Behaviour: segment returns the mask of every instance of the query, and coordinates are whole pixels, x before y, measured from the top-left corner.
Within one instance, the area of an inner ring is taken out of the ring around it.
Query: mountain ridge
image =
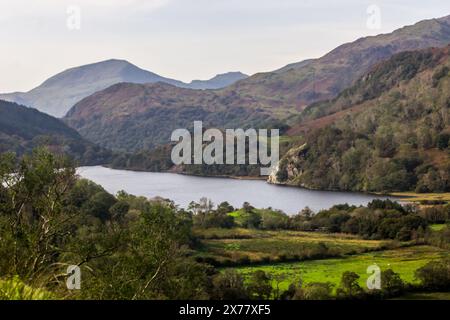
[[[170,142],[170,135],[173,130],[180,128],[190,129],[195,121],[203,121],[205,127],[230,128],[259,128],[281,126],[275,119],[265,112],[249,108],[241,107],[250,103],[243,97],[224,97],[220,94],[220,90],[200,90],[181,88],[160,82],[151,84],[119,83],[85,98],[73,106],[63,120],[70,126],[76,129],[87,139],[101,146],[117,151],[135,152],[144,149],[151,149],[160,145]]]
[[[450,43],[450,15],[444,19],[422,21],[412,26],[408,26],[388,34],[359,39],[354,42],[340,46],[321,58],[288,65],[274,72],[257,74],[222,89],[185,91],[166,85],[159,84],[142,87],[124,84],[106,89],[82,100],[74,106],[65,119],[69,125],[74,127],[87,139],[105,147],[127,151],[135,151],[140,148],[152,148],[169,142],[168,132],[178,128],[184,128],[195,120],[205,120],[207,126],[222,128],[227,125],[231,128],[248,127],[256,123],[259,126],[265,123],[283,123],[282,130],[286,125],[295,125],[306,105],[298,105],[298,101],[306,97],[310,104],[317,99],[334,97],[356,81],[375,65],[399,52],[431,46],[444,47]],[[315,82],[310,80],[312,68],[315,68]],[[215,111],[221,116],[212,116]],[[168,121],[171,113],[173,122]],[[241,112],[240,116],[231,112]],[[155,129],[162,129],[163,134]],[[323,94],[317,94],[321,89]],[[127,132],[126,128],[134,132]]]
[[[154,83],[161,82],[184,88],[197,87],[204,89],[216,89],[221,88],[239,80],[246,78],[247,76],[243,74],[229,73],[218,75],[209,80],[196,80],[189,83],[185,83],[181,81],[163,77],[157,74],[143,69],[125,60],[119,59],[110,59],[93,63],[67,69],[47,79],[38,86],[27,92],[17,92],[0,94],[0,99],[18,103],[24,105],[35,108],[48,114],[58,117],[63,117],[74,104],[86,97],[94,93],[117,83],[127,82],[134,83]]]
[[[296,110],[300,112],[309,104],[319,101],[333,98],[359,78],[376,63],[386,59],[395,54],[403,51],[424,49],[431,47],[443,47],[450,43],[450,15],[440,18],[420,21],[413,25],[406,26],[389,33],[360,38],[352,42],[346,43],[334,49],[320,58],[307,60],[291,64],[273,72],[259,73],[223,89],[228,91],[246,95],[269,103],[263,103],[263,107],[269,109],[275,106],[287,110]]]
[[[196,89],[220,89],[238,81],[248,78],[249,76],[241,72],[237,71],[238,72],[230,72],[219,74],[208,80],[193,80],[187,84],[187,88]]]
[[[334,100],[327,102],[326,110],[333,110],[324,117],[319,117],[301,124],[287,132],[292,135],[301,134],[304,138],[281,159],[277,173],[271,176],[272,182],[317,189],[374,192],[408,191],[425,192],[447,192],[450,188],[450,161],[448,156],[450,132],[450,46],[442,48],[432,48],[415,51],[402,52],[375,66],[371,71],[356,82],[354,86],[344,91]],[[321,108],[321,103],[310,108]]]

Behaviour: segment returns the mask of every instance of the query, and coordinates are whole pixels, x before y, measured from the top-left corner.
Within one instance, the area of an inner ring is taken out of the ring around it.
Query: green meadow
[[[268,231],[245,229],[212,229],[199,231],[196,234],[202,237],[203,248],[199,252],[199,256],[212,258],[220,263],[237,263],[245,260],[249,263],[279,262],[289,260],[302,260],[341,256],[351,254],[358,254],[385,248],[399,246],[399,243],[392,241],[364,240],[356,236],[343,234],[329,234],[314,232],[284,231]]]
[[[446,226],[446,224],[434,224],[429,226],[432,231],[435,232],[442,231]]]
[[[404,281],[410,283],[417,283],[414,274],[416,270],[432,260],[441,258],[450,255],[446,251],[430,246],[413,246],[391,250],[380,251],[338,258],[289,263],[284,263],[259,266],[252,266],[238,267],[234,269],[246,276],[257,270],[262,270],[271,275],[273,279],[273,285],[276,286],[278,281],[279,288],[283,290],[288,288],[289,284],[300,280],[304,283],[321,282],[330,282],[337,286],[339,285],[342,274],[346,271],[352,271],[360,275],[359,284],[364,287],[368,277],[367,268],[371,265],[375,264],[379,266],[381,270],[392,269],[399,274]]]

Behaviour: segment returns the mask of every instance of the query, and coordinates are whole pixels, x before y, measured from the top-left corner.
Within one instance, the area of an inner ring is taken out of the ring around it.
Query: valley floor
[[[433,246],[410,242],[367,240],[356,236],[345,234],[330,234],[318,232],[281,231],[267,231],[238,228],[228,229],[210,228],[212,229],[196,229],[194,234],[201,239],[202,246],[196,255],[204,260],[216,264],[221,272],[232,269],[243,275],[244,279],[249,279],[255,271],[261,270],[270,276],[274,290],[284,291],[293,283],[300,283],[304,284],[322,282],[330,282],[335,290],[340,284],[342,274],[347,271],[354,272],[360,276],[358,283],[363,288],[367,288],[366,282],[369,276],[366,269],[374,264],[380,267],[382,271],[390,269],[399,274],[402,280],[407,284],[418,284],[415,274],[416,270],[422,267],[429,262],[450,256],[450,252]],[[401,297],[403,299],[450,299],[450,293],[427,293],[411,293]],[[446,225],[432,225],[430,230],[439,231]]]
[[[443,250],[428,246],[415,246],[412,247],[373,252],[365,254],[355,255],[332,259],[314,260],[301,262],[285,263],[254,267],[250,266],[235,268],[244,275],[246,275],[257,270],[262,270],[270,274],[275,277],[279,277],[279,288],[283,290],[287,289],[290,283],[301,280],[304,284],[315,282],[331,282],[336,287],[339,285],[343,271],[351,271],[356,273],[360,276],[359,283],[361,287],[366,287],[366,282],[368,277],[367,268],[372,265],[377,265],[383,270],[390,269],[399,274],[404,282],[412,284],[417,283],[414,274],[417,269],[423,266],[429,261],[449,256],[449,253]]]

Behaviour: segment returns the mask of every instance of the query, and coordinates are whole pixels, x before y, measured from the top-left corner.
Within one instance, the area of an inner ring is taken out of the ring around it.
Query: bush
[[[424,266],[418,269],[415,274],[416,278],[420,280],[423,287],[430,290],[440,290],[444,289],[446,290],[450,289],[450,258],[440,260],[436,261],[431,261]]]
[[[45,290],[41,289],[36,289],[29,286],[24,283],[16,276],[9,280],[0,280],[0,300],[52,300],[57,298],[53,294]]]
[[[401,294],[405,288],[405,285],[399,274],[394,272],[392,269],[384,270],[381,274],[381,279],[382,291],[388,296],[397,296]]]
[[[265,273],[263,270],[258,270],[252,274],[249,280],[249,283],[247,287],[249,294],[251,298],[255,298],[259,300],[266,300],[270,298],[272,293],[272,285],[270,276]]]
[[[245,287],[243,278],[240,273],[233,270],[225,270],[224,272],[219,274],[213,278],[213,290],[211,298],[217,300],[235,300],[248,299],[247,291]]]
[[[303,288],[298,288],[295,293],[292,299],[297,300],[329,300],[333,298],[332,292],[333,290],[333,284],[328,282],[326,283],[320,283],[316,282],[314,283],[309,283]]]
[[[338,298],[345,299],[352,299],[360,297],[364,292],[362,288],[361,288],[358,283],[358,279],[361,277],[359,275],[355,273],[350,271],[345,271],[342,275],[340,287],[337,289],[336,293]]]

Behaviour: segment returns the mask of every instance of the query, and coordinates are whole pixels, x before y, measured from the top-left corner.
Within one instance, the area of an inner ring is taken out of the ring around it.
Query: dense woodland
[[[84,99],[78,103],[69,111],[64,120],[68,125],[76,129],[81,135],[103,147],[116,151],[133,153],[151,149],[170,142],[171,133],[177,129],[185,129],[192,130],[194,121],[202,121],[205,127],[224,129],[229,128],[284,128],[285,124],[268,113],[262,110],[247,107],[250,103],[247,98],[232,94],[224,96],[218,92],[210,90],[194,90],[175,87],[167,84],[158,83],[154,84],[143,84],[119,83]]]
[[[17,162],[13,154],[2,154],[0,163],[0,298],[25,297],[87,299],[192,299],[271,298],[282,299],[373,298],[394,295],[407,290],[446,288],[450,285],[449,263],[444,261],[431,262],[416,272],[422,285],[409,287],[401,281],[395,272],[387,270],[383,275],[390,285],[377,292],[368,293],[355,282],[359,276],[351,272],[342,275],[342,283],[334,295],[329,284],[323,283],[307,284],[293,283],[287,291],[274,293],[270,276],[258,271],[247,282],[235,271],[221,272],[210,263],[194,258],[200,242],[193,232],[194,228],[233,228],[237,225],[244,228],[317,230],[323,232],[348,232],[370,238],[381,238],[420,241],[436,241],[427,236],[429,223],[449,221],[449,206],[442,206],[429,212],[387,201],[374,201],[367,207],[337,206],[314,215],[307,209],[292,217],[271,209],[257,210],[247,203],[237,212],[229,204],[223,203],[216,207],[206,199],[191,204],[188,210],[179,209],[172,202],[164,200],[150,200],[120,192],[115,197],[90,181],[77,179],[74,167],[68,159],[51,153],[43,148]],[[83,277],[83,290],[68,291],[65,287],[67,265],[81,266]],[[438,244],[444,246],[449,244],[448,229]]]
[[[53,152],[70,155],[79,165],[91,165],[104,164],[111,161],[113,153],[90,142],[81,137],[79,133],[73,129],[65,125],[62,121],[37,110],[6,101],[0,100],[0,153],[9,152],[13,152],[20,156],[30,152],[37,147],[44,146],[51,148]]]
[[[450,163],[449,159],[450,117],[450,98],[449,47],[442,49],[431,49],[420,52],[410,52],[402,53],[379,65],[353,87],[345,91],[333,102],[314,105],[307,109],[303,126],[311,129],[297,148],[293,149],[280,163],[280,169],[277,175],[279,181],[311,188],[336,190],[371,191],[382,192],[412,190],[419,192],[442,192],[450,190]],[[331,113],[327,117],[314,120],[315,117],[324,116],[323,112]]]
[[[380,192],[405,191],[428,192],[444,192],[450,189],[449,143],[450,81],[449,47],[441,49],[432,49],[400,53],[374,67],[369,73],[358,80],[354,86],[344,91],[335,99],[314,104],[307,108],[298,119],[299,124],[293,126],[281,140],[280,154],[284,156],[276,173],[276,182],[316,189]],[[176,168],[170,161],[171,144],[153,149],[116,157],[112,163],[112,167],[138,170],[161,171],[170,170],[198,175],[259,176],[258,166],[238,165],[186,165]]]

